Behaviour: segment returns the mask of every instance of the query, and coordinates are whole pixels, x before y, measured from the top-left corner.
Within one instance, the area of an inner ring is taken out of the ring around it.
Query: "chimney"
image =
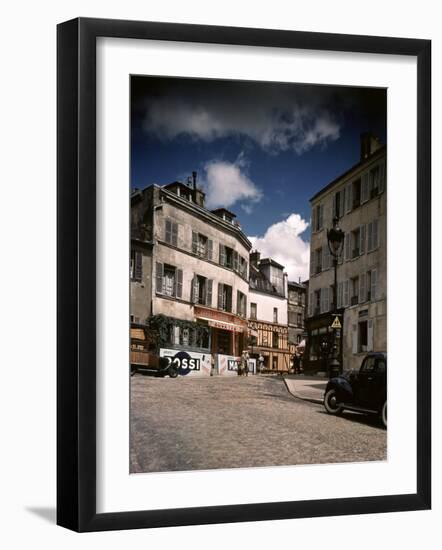
[[[192,175],[193,197],[194,202],[199,206],[204,207],[205,205],[205,196],[204,192],[200,189],[197,188],[197,172],[193,170]]]
[[[250,263],[256,267],[258,266],[260,259],[260,252],[256,250],[250,253]]]
[[[370,132],[367,132],[360,135],[360,159],[361,161],[366,159],[381,147],[380,140]]]
[[[195,192],[197,188],[197,186],[196,188],[197,172],[195,171],[193,171],[192,174],[193,188]]]

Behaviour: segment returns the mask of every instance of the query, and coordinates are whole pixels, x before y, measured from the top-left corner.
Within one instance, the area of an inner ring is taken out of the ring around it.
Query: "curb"
[[[289,394],[298,399],[305,401],[311,402],[315,404],[323,404],[323,400],[321,399],[314,398],[308,397],[303,396],[297,393],[292,392],[289,387],[285,379],[284,378],[284,383],[287,390]]]

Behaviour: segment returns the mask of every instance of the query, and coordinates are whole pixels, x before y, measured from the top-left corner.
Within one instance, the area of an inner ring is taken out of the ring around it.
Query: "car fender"
[[[353,391],[351,385],[347,379],[343,377],[336,377],[331,379],[328,383],[326,389],[326,393],[331,389],[335,389],[337,399],[341,402],[351,402],[353,399]]]

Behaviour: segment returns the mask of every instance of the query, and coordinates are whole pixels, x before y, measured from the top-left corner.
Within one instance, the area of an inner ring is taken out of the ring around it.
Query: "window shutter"
[[[142,280],[142,253],[138,251],[135,251],[135,261],[134,278],[137,282]]]
[[[198,279],[196,275],[194,275],[194,276],[191,283],[191,299],[192,303],[197,303],[198,301],[199,288]]]
[[[223,309],[223,285],[222,283],[218,283],[218,309]]]
[[[175,278],[176,286],[176,297],[178,298],[182,298],[183,275],[183,271],[181,269],[177,269],[176,272],[176,280]]]
[[[345,307],[347,307],[349,302],[349,280],[346,280],[343,284],[343,304],[341,304]]]
[[[377,219],[373,221],[373,249],[377,248],[379,245],[379,233],[378,229],[379,225],[379,220]]]
[[[238,270],[238,253],[235,251],[233,251],[233,270],[237,272]]]
[[[345,254],[345,259],[348,260],[351,258],[351,235],[350,233],[346,233],[345,238],[345,249],[346,247]]]
[[[310,317],[312,316],[313,302],[313,293],[310,292],[309,294],[308,309],[308,316]]]
[[[206,291],[206,306],[212,307],[212,293],[213,283],[212,279],[207,279],[206,286],[207,284]]]
[[[245,317],[247,317],[247,296],[244,296],[244,300],[243,315]]]
[[[163,292],[163,264],[158,262],[156,264],[156,292],[162,294]]]
[[[379,166],[379,193],[380,193],[384,192],[385,188],[386,172],[386,168],[385,161],[382,161]]]
[[[376,295],[377,291],[377,270],[375,269],[371,271],[371,287],[370,291],[371,295],[371,301],[376,301],[377,297]]]
[[[369,319],[367,323],[367,351],[373,351],[373,320]]]
[[[332,219],[333,219],[338,216],[337,215],[336,203],[337,203],[339,197],[337,192],[333,195],[332,206]]]
[[[345,205],[345,187],[341,189],[340,194],[340,216],[342,217],[344,215]]]
[[[353,324],[352,327],[352,353],[355,354],[357,353],[358,347],[358,328],[357,324]]]
[[[360,226],[360,255],[364,254],[365,252],[366,231],[366,225],[364,224]]]
[[[178,224],[176,223],[172,223],[172,241],[171,241],[173,246],[177,246],[178,242]]]
[[[240,292],[241,291],[237,290],[237,308],[236,306],[237,314],[239,315],[241,314],[240,301]]]
[[[316,207],[313,207],[312,209],[311,222],[312,228],[312,232],[315,232],[316,230]]]
[[[352,207],[352,184],[348,184],[346,188],[346,212],[348,213],[351,211]]]
[[[330,310],[330,288],[324,288],[324,311],[327,312]]]
[[[219,247],[219,263],[224,266],[226,262],[226,258],[225,249],[224,245],[220,244]]]
[[[226,305],[226,311],[231,312],[232,310],[232,293],[230,288],[230,292],[226,292],[226,302],[225,307]]]
[[[192,253],[197,254],[198,250],[198,233],[192,231]]]
[[[373,248],[373,222],[370,222],[367,227],[368,227],[367,233],[368,231],[367,242],[367,251],[370,252]]]
[[[322,204],[320,205],[319,206],[319,213],[318,228],[319,230],[323,228],[323,204]]]
[[[359,278],[359,303],[362,303],[366,301],[366,277],[365,273],[362,273]]]
[[[321,254],[322,256],[321,261],[322,267],[322,271],[326,269],[327,267],[326,263],[327,261],[327,256],[326,251],[327,253],[327,247],[324,245],[322,248]]]
[[[369,198],[369,192],[370,194],[369,185],[369,173],[367,172],[362,175],[361,188],[361,203],[362,203],[366,202]]]
[[[213,241],[209,239],[207,242],[207,258],[208,260],[212,260],[213,258]]]
[[[310,276],[314,274],[315,272],[314,260],[315,256],[314,252],[311,247],[310,252]]]
[[[168,244],[172,243],[172,222],[168,219],[166,219],[165,222],[165,239]]]

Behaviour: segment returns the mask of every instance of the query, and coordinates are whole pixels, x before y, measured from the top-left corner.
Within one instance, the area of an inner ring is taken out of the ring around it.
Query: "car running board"
[[[339,406],[341,406],[345,409],[353,411],[358,412],[373,414],[379,414],[379,411],[356,406],[351,404],[341,403],[339,403]]]

